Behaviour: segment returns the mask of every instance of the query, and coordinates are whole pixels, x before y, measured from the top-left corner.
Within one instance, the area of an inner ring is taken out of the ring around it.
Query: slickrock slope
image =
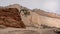
[[[5,25],[3,26],[10,27],[21,28],[25,28],[25,26],[21,19],[21,15],[20,15],[18,10],[15,8],[0,8],[0,25]]]
[[[35,10],[31,10],[35,12],[32,12],[32,18],[33,22],[39,25],[43,25],[45,27],[53,27],[60,28],[60,15],[59,14],[47,12],[39,9],[33,9]]]
[[[47,12],[43,10],[38,9],[34,9],[32,10],[38,14],[49,17],[56,18],[60,19],[60,15],[55,13]]]

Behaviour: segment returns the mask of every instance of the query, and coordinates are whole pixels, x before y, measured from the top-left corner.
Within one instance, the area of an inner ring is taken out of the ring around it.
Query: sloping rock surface
[[[60,19],[60,14],[53,13],[51,12],[47,12],[43,10],[37,9],[33,9],[32,11],[37,13],[37,14],[49,17],[54,18]]]
[[[21,15],[20,17],[19,12],[16,8],[0,8],[0,25],[5,25],[3,26],[10,27],[21,28],[25,28],[25,26],[21,19]]]

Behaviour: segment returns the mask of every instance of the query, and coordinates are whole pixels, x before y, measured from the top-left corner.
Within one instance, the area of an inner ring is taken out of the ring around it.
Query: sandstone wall
[[[49,17],[40,15],[34,12],[30,13],[32,14],[32,22],[36,25],[43,25],[41,24],[46,25],[51,27],[55,27],[60,28],[60,19],[54,18]]]
[[[21,15],[19,15],[19,11],[15,8],[6,8],[4,9],[0,8],[0,25],[5,25],[3,26],[10,27],[21,28],[25,28],[25,26],[22,20],[21,19]]]

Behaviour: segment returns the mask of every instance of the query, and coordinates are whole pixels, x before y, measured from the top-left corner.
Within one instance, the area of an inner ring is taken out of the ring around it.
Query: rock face
[[[0,8],[0,25],[5,25],[3,26],[10,27],[21,28],[25,28],[25,26],[21,19],[21,17],[18,10],[15,8]]]
[[[19,10],[22,8],[24,8],[18,4],[13,4],[11,5],[6,6],[4,7],[11,8],[17,8]]]
[[[37,9],[33,10],[34,12],[30,13],[32,14],[32,19],[30,19],[34,22],[33,23],[39,26],[41,25],[42,26],[43,24],[43,28],[45,26],[47,26],[47,28],[51,27],[56,28],[60,28],[60,15],[53,13],[47,12],[43,10]]]

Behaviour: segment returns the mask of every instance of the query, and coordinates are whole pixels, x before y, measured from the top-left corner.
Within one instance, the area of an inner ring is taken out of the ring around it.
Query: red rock
[[[10,27],[21,28],[25,28],[25,26],[22,20],[21,21],[21,17],[18,10],[15,8],[7,8],[3,9],[4,8],[0,9],[0,25],[5,25],[3,26]]]

